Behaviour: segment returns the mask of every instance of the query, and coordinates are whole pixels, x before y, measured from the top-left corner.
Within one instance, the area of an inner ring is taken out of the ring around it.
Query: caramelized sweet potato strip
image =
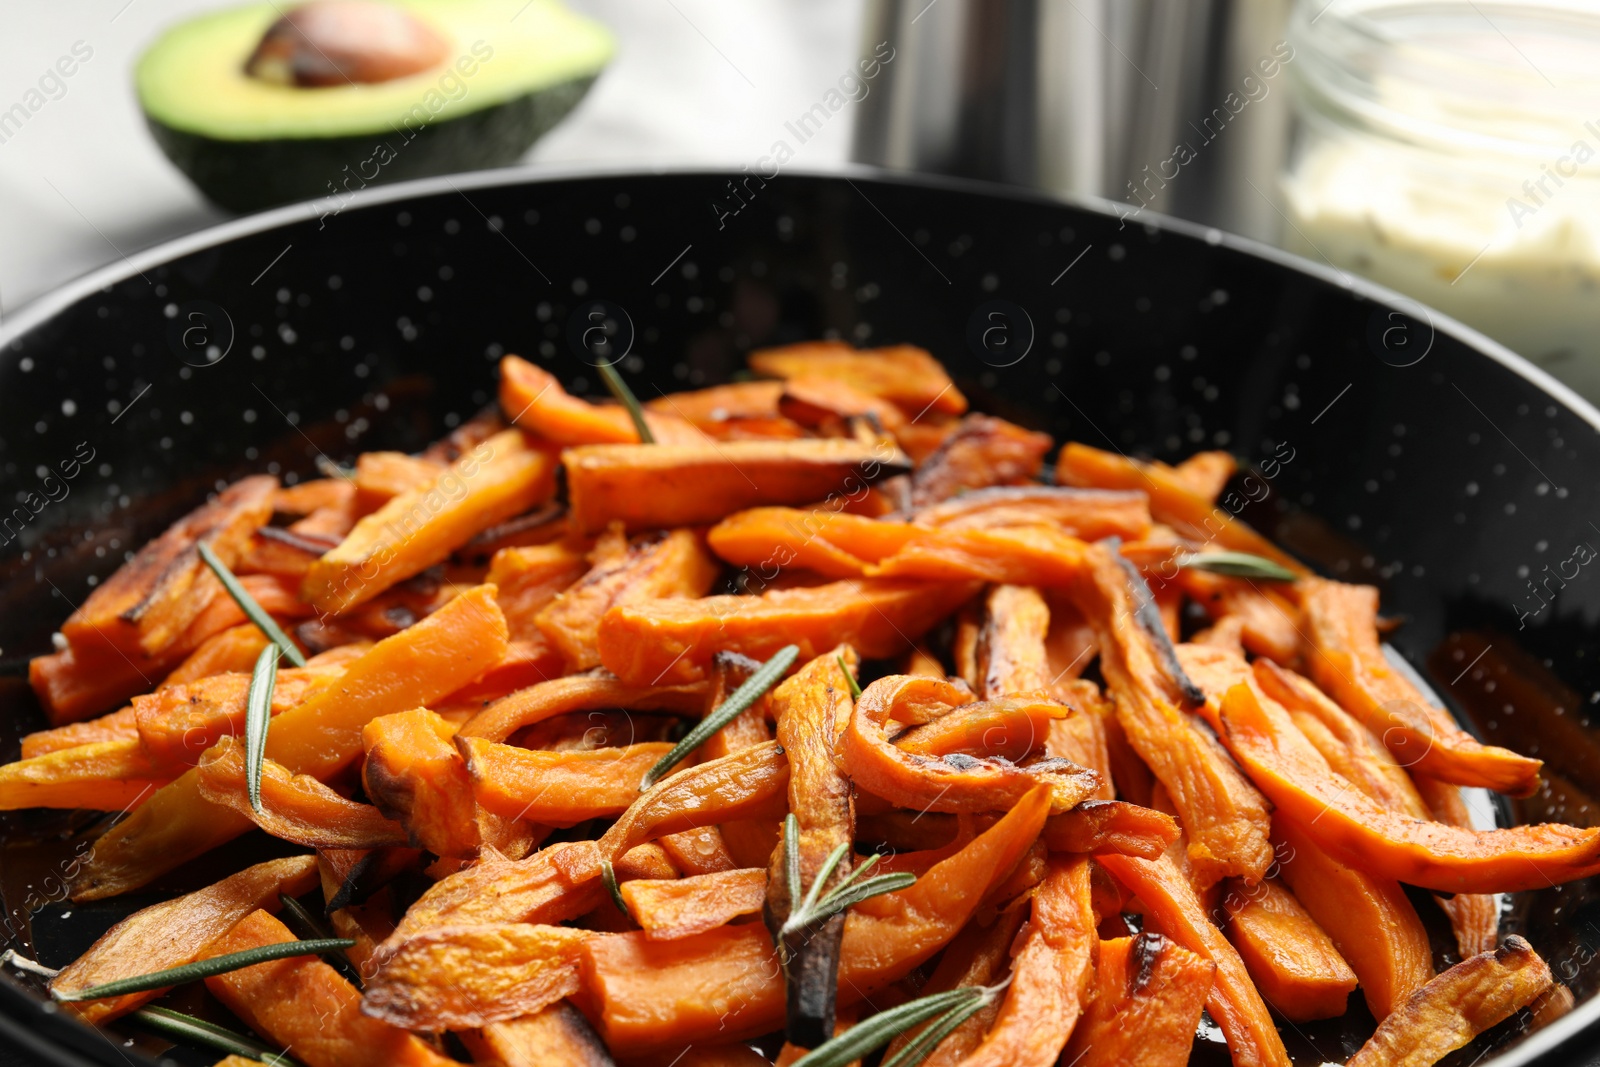
[[[1239,621],[1241,642],[1252,653],[1285,665],[1292,664],[1299,656],[1304,625],[1301,611],[1291,596],[1269,583],[1261,583],[1209,573],[1195,568],[1181,568],[1177,575],[1177,586],[1215,619],[1235,618]]]
[[[706,550],[702,536],[694,530],[681,529],[638,538],[616,551],[590,557],[594,565],[574,585],[557,595],[534,619],[539,632],[563,654],[569,672],[593,669],[601,664],[596,642],[602,616],[613,606],[669,598],[699,598],[713,585],[721,569]]]
[[[468,770],[452,739],[455,730],[442,718],[424,707],[377,717],[361,729],[365,757],[361,776],[367,795],[379,810],[405,827],[413,847],[421,847],[442,857],[474,857],[485,840],[496,845],[496,829],[477,807]]]
[[[442,472],[446,464],[435,460],[393,451],[374,451],[363,453],[357,458],[353,482],[357,496],[357,506],[362,516],[375,511],[395,497],[413,491],[434,481]]]
[[[462,1039],[478,1061],[495,1063],[508,1067],[616,1067],[609,1054],[585,1018],[567,1002],[560,1002],[518,1019],[488,1024],[480,1032],[464,1031]]]
[[[981,696],[990,701],[1007,695],[1045,692],[1052,681],[1045,644],[1051,613],[1039,590],[1027,586],[1001,585],[991,590],[986,598],[983,622],[978,634],[976,653]]]
[[[1371,1014],[1380,1021],[1434,976],[1432,955],[1426,930],[1401,886],[1395,882],[1377,878],[1333,860],[1307,834],[1286,819],[1274,817],[1274,835],[1282,876],[1295,892],[1297,898],[1327,934],[1357,976]]]
[[[712,655],[719,650],[734,651],[763,661],[788,644],[797,644],[802,658],[812,658],[829,648],[848,643],[864,658],[882,658],[898,654],[977,590],[968,583],[932,583],[892,580],[863,580],[768,592],[758,596],[713,596],[695,600],[663,600],[613,607],[601,621],[598,645],[603,664],[626,683],[643,686],[685,684],[705,677]]]
[[[361,1013],[361,994],[328,964],[313,956],[301,956],[263,963],[204,979],[208,990],[245,1023],[309,1067],[446,1067],[453,1063],[416,1036]],[[255,911],[238,922],[230,931],[211,944],[218,955],[296,939],[283,924],[264,911]]]
[[[1069,811],[1054,815],[1047,820],[1043,839],[1052,851],[1097,854],[1112,852],[1144,859],[1155,859],[1164,853],[1166,848],[1180,838],[1180,827],[1171,816],[1156,810],[1121,801],[1092,799],[1084,801]]]
[[[737,917],[759,913],[767,900],[768,873],[762,869],[735,869],[668,880],[637,879],[622,883],[620,890],[632,916],[652,940],[671,940],[694,935],[725,924]]]
[[[441,561],[476,534],[541,502],[553,493],[555,465],[549,451],[530,445],[520,431],[507,429],[461,457],[431,482],[397,496],[360,521],[340,545],[319,559],[307,572],[302,593],[321,613],[343,612],[370,600],[383,591]]]
[[[116,924],[51,982],[52,990],[64,993],[186,964],[215,953],[207,950],[208,944],[257,908],[275,909],[280,895],[294,897],[309,892],[316,884],[317,861],[310,855],[271,860],[248,868],[200,890],[142,909]],[[161,989],[117,997],[69,1003],[66,1009],[84,1021],[101,1025],[161,996]]]
[[[564,446],[611,443],[637,443],[641,440],[626,409],[612,404],[600,405],[569,395],[555,377],[537,366],[513,354],[501,359],[499,397],[501,409],[517,425],[545,439]],[[692,443],[705,439],[693,426],[675,415],[656,411],[646,411],[645,419],[658,443]]]
[[[1390,812],[1348,786],[1294,726],[1280,706],[1260,699],[1247,684],[1230,688],[1219,708],[1224,738],[1231,751],[1286,819],[1301,827],[1334,857],[1378,876],[1444,892],[1491,893],[1517,891],[1556,884],[1600,873],[1600,829],[1584,829],[1556,824],[1521,825],[1484,832],[1417,820]]]
[[[1009,1067],[1016,1064],[1049,1067],[1057,1062],[1082,1011],[1092,971],[1092,957],[1098,941],[1090,892],[1090,862],[1087,857],[1056,857],[1049,862],[1045,878],[1033,895],[1031,921],[1012,962],[1011,981],[992,1028],[976,1050],[961,1062],[966,1067]]]
[[[1511,935],[1499,948],[1470,957],[1443,973],[1412,995],[1405,1005],[1382,1021],[1374,1034],[1349,1062],[1352,1067],[1428,1067],[1538,998],[1553,984],[1549,968],[1523,937]]]
[[[1094,541],[1116,536],[1130,541],[1144,539],[1150,532],[1152,522],[1144,493],[1042,485],[995,486],[969,491],[947,500],[915,510],[909,518],[915,525],[951,529],[983,529],[1016,526],[1049,525],[1081,540]]]
[[[294,773],[325,779],[361,755],[361,730],[371,719],[431,701],[459,687],[505,656],[505,623],[487,585],[463,593],[438,612],[396,635],[378,643],[350,665],[339,684],[274,717],[265,755]],[[197,774],[191,770],[153,794],[138,811],[98,838],[92,860],[72,882],[75,900],[101,899],[141,886],[160,874],[242,833],[251,823],[208,802],[199,794]]]
[[[1346,710],[1379,736],[1401,764],[1441,781],[1487,788],[1523,797],[1536,790],[1542,762],[1495,746],[1485,746],[1459,727],[1447,711],[1434,705],[1385,659],[1376,627],[1378,599],[1377,589],[1314,578],[1300,584],[1310,646],[1308,654],[1313,679]]]
[[[178,685],[228,672],[249,672],[260,652],[268,642],[266,635],[251,622],[226,629],[208,638],[167,676],[162,687]]]
[[[969,922],[944,951],[922,991],[926,995],[953,989],[993,985],[1005,976],[1016,937],[1030,909],[1024,905],[1013,905],[999,912],[985,925],[980,917]],[[998,1014],[1000,1005],[995,1003],[980,1010],[957,1027],[923,1061],[924,1067],[951,1067],[962,1062],[983,1040]],[[897,1037],[885,1052],[885,1058],[892,1057],[923,1032],[926,1027],[916,1027]]]
[[[60,627],[71,646],[116,648],[136,660],[150,660],[169,648],[204,607],[210,596],[221,594],[221,586],[200,557],[196,546],[204,542],[225,564],[232,565],[246,547],[254,530],[270,521],[273,497],[278,485],[276,478],[263,475],[244,478],[175,523],[103,582]]]
[[[1062,1058],[1076,1067],[1183,1067],[1188,1063],[1201,1011],[1211,993],[1216,964],[1151,930],[1137,935],[1100,942],[1090,999]]]
[[[514,640],[541,636],[535,621],[539,613],[556,597],[584,575],[591,567],[584,554],[567,541],[546,544],[503,548],[494,554],[484,581],[497,586],[497,600],[507,619],[509,632]]]
[[[806,439],[798,440],[742,440],[694,445],[592,445],[564,450],[562,458],[567,474],[571,519],[580,531],[595,532],[614,521],[622,521],[630,531],[709,524],[746,508],[776,505],[803,505],[841,494],[853,499],[874,482],[910,470],[910,460],[895,448],[865,444],[850,439]]]
[[[1225,451],[1207,451],[1193,454],[1171,469],[1195,492],[1213,502],[1220,496],[1228,481],[1237,470],[1237,462],[1231,454]]]
[[[1350,993],[1357,987],[1358,979],[1328,936],[1289,890],[1270,878],[1252,886],[1235,879],[1224,884],[1223,900],[1228,918],[1227,936],[1239,953],[1263,1000],[1294,1023],[1342,1016]]]
[[[783,384],[778,409],[782,415],[804,426],[824,431],[841,426],[845,420],[862,416],[874,421],[879,429],[892,433],[905,424],[906,416],[894,404],[854,386],[845,380],[817,375],[789,377]]]
[[[467,685],[439,699],[435,704],[436,711],[457,723],[464,722],[511,693],[563,676],[564,663],[561,654],[538,633],[527,639],[510,641],[504,658]]]
[[[727,383],[697,390],[671,393],[645,401],[643,406],[646,411],[662,415],[673,415],[688,421],[703,431],[721,437],[727,424],[747,420],[771,420],[779,417],[778,404],[784,390],[783,383],[775,381],[745,381]]]
[[[408,836],[400,825],[384,817],[376,807],[348,800],[309,775],[293,775],[271,759],[263,760],[261,780],[261,811],[254,811],[247,796],[243,745],[234,738],[224,738],[197,767],[199,792],[206,800],[242,814],[271,835],[308,847],[320,849],[369,849],[406,844]]]
[[[1188,836],[1188,857],[1201,884],[1211,885],[1227,875],[1259,880],[1271,862],[1268,810],[1263,798],[1213,741],[1202,734],[1176,702],[1203,697],[1182,672],[1161,625],[1138,594],[1142,582],[1108,545],[1098,544],[1088,548],[1090,564],[1083,581],[1074,588],[1074,599],[1095,629],[1101,653],[1101,670],[1116,701],[1116,718],[1129,744],[1169,793]]]
[[[374,976],[363,986],[362,1013],[406,1030],[436,1031],[475,1028],[537,1012],[579,991],[578,948],[591,932],[564,926],[516,923],[444,927],[423,932],[384,956]]]
[[[561,678],[531,686],[495,702],[461,726],[460,735],[494,741],[506,741],[519,729],[571,712],[615,708],[623,709],[698,713],[703,709],[706,693],[704,682],[677,686],[627,685],[605,670]]]
[[[1498,941],[1500,903],[1494,895],[1460,893],[1435,898],[1450,920],[1462,959],[1493,949]],[[1473,828],[1471,813],[1458,787],[1419,775],[1416,779],[1416,786],[1434,820],[1456,827],[1469,829]]]
[[[633,1055],[669,1046],[708,1040],[727,1041],[768,1032],[780,1024],[784,1007],[783,977],[768,932],[753,923],[725,926],[674,941],[651,941],[641,932],[594,938],[584,943],[581,971],[590,1001],[583,1007],[618,1055]],[[847,919],[838,985],[847,1004],[868,996],[903,977],[943,947],[969,919],[991,887],[1003,881],[1036,838],[1049,807],[1048,791],[1041,788],[1028,795],[999,821],[956,854],[940,862],[906,889],[857,904]]]
[[[971,701],[967,689],[943,680],[905,676],[891,676],[874,681],[862,694],[839,743],[839,758],[856,786],[902,807],[931,811],[964,812],[1006,810],[1040,784],[1049,785],[1054,811],[1066,811],[1091,794],[1099,782],[1093,773],[1064,760],[1047,758],[1023,767],[1007,761],[959,754],[944,758],[921,755],[890,743],[885,733],[886,724],[907,714],[896,710],[897,705],[958,707]],[[1054,712],[1067,710],[1042,697],[1032,701],[1015,697],[1018,704],[1037,703]]]
[[[1111,741],[1114,733],[1122,749],[1127,747],[1112,704],[1101,692],[1099,686],[1090,680],[1057,677],[1047,691],[1056,699],[1073,709],[1073,714],[1051,722],[1044,741],[1045,752],[1050,756],[1064,758],[1094,771],[1100,778],[1094,797],[1101,800],[1115,800],[1117,780],[1113,768]],[[1138,764],[1137,757],[1129,754],[1128,759]]]
[[[0,766],[0,810],[15,810],[36,807],[114,811],[132,810],[172,778],[172,772],[149,761],[136,738],[92,743],[58,750]]]
[[[954,385],[943,366],[925,350],[907,344],[861,351],[839,341],[811,341],[752,352],[748,361],[751,369],[760,374],[778,378],[829,378],[865,393],[892,401],[913,417],[930,409],[941,414],[959,415],[967,409],[966,399]]]
[[[99,742],[138,740],[136,710],[132,705],[96,718],[27,734],[21,738],[20,757],[25,760],[66,749]]]
[[[1224,1034],[1234,1063],[1240,1067],[1289,1066],[1288,1054],[1238,952],[1207,918],[1204,905],[1195,894],[1187,876],[1168,855],[1152,861],[1106,853],[1097,861],[1141,900],[1149,926],[1216,965],[1215,982],[1206,1001],[1207,1010]]]
[[[1037,480],[1043,461],[1053,442],[1047,434],[1036,433],[989,415],[973,414],[964,417],[955,432],[946,437],[937,449],[917,466],[911,481],[911,504],[919,508],[939,503],[966,491],[1002,486],[1024,485]]]
[[[525,819],[550,826],[567,827],[589,819],[619,816],[639,797],[639,786],[646,773],[674,746],[664,742],[645,742],[616,748],[558,751],[524,749],[464,736],[458,742],[472,780],[472,793],[486,810],[508,819]]]

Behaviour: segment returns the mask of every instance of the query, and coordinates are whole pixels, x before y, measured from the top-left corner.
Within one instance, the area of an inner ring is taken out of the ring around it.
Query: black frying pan
[[[1479,734],[1545,758],[1558,788],[1499,809],[1498,818],[1600,823],[1600,738],[1588,725],[1600,698],[1600,578],[1572,562],[1577,544],[1600,545],[1600,413],[1494,343],[1378,288],[1234,238],[1165,219],[1124,227],[1104,205],[1069,205],[974,185],[868,177],[592,174],[540,179],[503,173],[408,183],[361,196],[335,217],[290,207],[180,240],[88,277],[13,317],[0,334],[0,501],[27,509],[0,530],[0,715],[10,738],[41,723],[24,670],[96,577],[223,481],[262,467],[310,475],[319,450],[339,461],[364,448],[416,448],[492,400],[496,358],[506,350],[540,360],[579,391],[599,391],[594,371],[573,353],[568,320],[596,297],[621,305],[633,323],[641,395],[726,380],[751,347],[823,336],[924,345],[946,362],[976,408],[1098,446],[1173,460],[1201,447],[1227,447],[1257,468],[1232,487],[1246,517],[1330,575],[1382,585],[1386,610],[1405,619],[1392,644]],[[56,814],[6,815],[0,877],[11,945],[59,967],[125,912],[260,856],[259,834],[133,898],[73,907],[51,882],[92,820]],[[1575,1012],[1537,1033],[1520,1018],[1453,1057],[1452,1063],[1583,1063],[1600,1020],[1600,906],[1589,883],[1512,897],[1502,930],[1526,935],[1578,997]],[[0,979],[0,1038],[50,1063],[133,1064],[140,1052],[43,1011],[37,988],[8,970]],[[1345,1021],[1283,1030],[1301,1063],[1347,1057],[1372,1027],[1357,996]],[[94,454],[69,482],[43,475],[89,448]],[[216,1056],[173,1051],[178,1062],[210,1063]],[[1206,1063],[1226,1055],[1201,1041]]]

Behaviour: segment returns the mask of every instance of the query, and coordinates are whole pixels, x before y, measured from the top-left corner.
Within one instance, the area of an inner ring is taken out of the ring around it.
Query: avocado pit
[[[289,11],[271,25],[247,62],[245,72],[260,81],[285,86],[317,88],[354,84],[377,84],[413,75],[438,66],[447,60],[450,46],[431,26],[404,9],[374,0],[312,0]]]

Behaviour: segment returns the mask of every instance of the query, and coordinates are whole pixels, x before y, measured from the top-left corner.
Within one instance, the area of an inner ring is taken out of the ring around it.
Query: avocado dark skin
[[[417,129],[342,137],[239,141],[222,140],[179,130],[147,117],[147,124],[162,150],[211,201],[234,212],[249,212],[291,202],[327,198],[326,210],[333,211],[349,193],[374,184],[514,164],[534,141],[554,126],[579,103],[595,79],[591,77],[560,83],[499,104]]]

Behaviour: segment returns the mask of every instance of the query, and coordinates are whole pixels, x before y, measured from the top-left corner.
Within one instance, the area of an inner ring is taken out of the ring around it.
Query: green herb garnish
[[[1204,571],[1230,577],[1270,581],[1293,582],[1298,578],[1293,571],[1270,559],[1247,553],[1232,551],[1187,554],[1179,559],[1179,565],[1185,568]]]
[[[715,710],[697,725],[666,755],[646,773],[639,787],[641,792],[650,788],[675,766],[718,731],[753,704],[782,678],[799,654],[798,645],[788,645],[781,649],[760,667]]]
[[[859,700],[862,694],[862,690],[851,671],[842,654],[838,658],[838,663],[846,678],[851,695],[853,700]]]
[[[916,876],[908,872],[891,873],[860,880],[879,858],[875,854],[849,872],[833,889],[824,894],[822,890],[851,848],[848,842],[842,842],[829,854],[812,885],[802,901],[798,822],[792,813],[786,817],[784,828],[784,861],[786,878],[790,895],[790,914],[779,930],[780,946],[789,938],[870,897],[903,889],[915,883]]]
[[[843,1067],[884,1045],[903,1032],[923,1022],[938,1018],[927,1034],[922,1035],[892,1060],[893,1067],[911,1067],[926,1057],[936,1043],[923,1040],[942,1028],[939,1040],[963,1020],[995,999],[1005,986],[963,987],[918,999],[872,1016],[814,1049],[793,1063],[793,1067]],[[917,1049],[915,1057],[906,1054]]]
[[[321,919],[310,912],[295,899],[280,893],[281,920],[302,940],[334,939],[334,933]],[[323,954],[323,959],[355,987],[360,990],[363,985],[359,971],[342,949]]]
[[[252,810],[261,814],[261,782],[264,758],[264,749],[270,724],[277,671],[278,648],[270,644],[263,648],[255,663],[248,692],[244,733],[245,749],[245,768],[247,791]]]
[[[622,895],[612,862],[608,860],[603,860],[601,874],[603,883],[618,910],[625,916],[631,917],[631,913]]]
[[[243,587],[227,565],[220,560],[207,544],[200,542],[197,546],[199,554],[246,616],[255,624],[295,667],[304,667],[307,661],[299,649],[270,616]]]
[[[281,942],[209,958],[147,974],[100,984],[69,992],[51,991],[56,1001],[71,1002],[116,997],[128,994],[166,988],[274,960],[314,954],[351,947],[356,943],[349,939],[334,938],[314,940]]]
[[[642,406],[627,384],[610,364],[598,364],[598,370],[604,382],[614,398],[626,408],[635,427],[642,443],[653,444],[655,439],[646,421]]]
[[[296,1061],[240,1033],[189,1015],[161,1007],[148,1007],[131,1013],[130,1020],[165,1036],[187,1041],[227,1053],[239,1055],[277,1067],[295,1067]]]

